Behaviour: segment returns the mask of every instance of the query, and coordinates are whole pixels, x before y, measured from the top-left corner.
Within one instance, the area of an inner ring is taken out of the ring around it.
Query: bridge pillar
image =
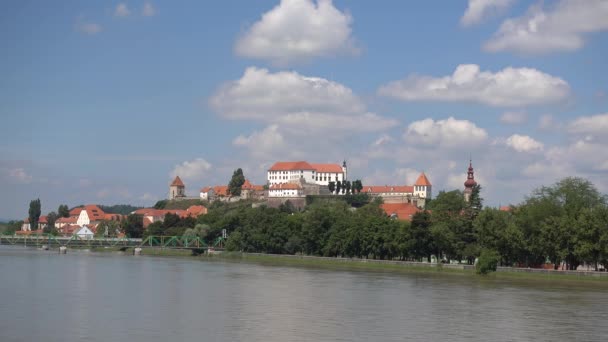
[[[133,254],[134,255],[141,255],[142,249],[143,248],[137,247],[135,249],[134,247]]]
[[[67,254],[67,247],[63,246],[60,246],[59,249],[59,253],[62,254]]]

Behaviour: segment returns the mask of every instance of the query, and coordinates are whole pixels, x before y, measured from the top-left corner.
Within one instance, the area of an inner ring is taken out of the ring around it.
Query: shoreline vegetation
[[[143,248],[141,255],[148,256],[188,258],[193,260],[212,261],[239,262],[275,266],[316,268],[329,270],[352,271],[387,272],[398,274],[452,275],[491,279],[498,281],[518,280],[572,282],[594,283],[608,285],[608,273],[600,272],[568,271],[499,267],[496,272],[483,276],[477,274],[474,266],[463,264],[449,264],[402,261],[350,258],[344,258],[275,254],[232,252],[225,252],[214,254],[201,253],[197,250],[183,250],[155,248]],[[118,248],[91,248],[91,252],[119,252],[125,255],[133,255],[133,248],[122,249]]]

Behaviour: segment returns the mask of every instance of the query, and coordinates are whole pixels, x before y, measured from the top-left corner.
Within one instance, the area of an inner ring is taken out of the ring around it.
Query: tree
[[[245,180],[242,169],[238,167],[238,169],[234,171],[231,179],[228,185],[228,191],[231,196],[240,196],[241,192],[242,185],[244,184]]]
[[[46,234],[51,234],[55,229],[55,223],[58,218],[59,218],[58,214],[54,212],[51,212],[47,214],[47,224],[43,231]]]
[[[346,182],[345,186],[346,190],[346,194],[350,194],[351,193],[351,189],[352,185],[350,181],[346,181],[345,184]]]
[[[497,264],[499,260],[499,255],[496,251],[484,249],[481,253],[478,259],[476,266],[476,270],[478,274],[485,275],[491,272],[495,272],[497,268]]]
[[[474,219],[479,213],[483,207],[483,198],[480,197],[481,187],[480,183],[473,186],[471,195],[467,204],[467,213],[470,219]]]
[[[352,190],[353,188],[352,192],[355,193],[355,190],[358,193],[360,193],[363,188],[362,181],[359,179],[358,179],[353,182]]]
[[[154,206],[155,209],[165,209],[166,206],[168,201],[166,200],[160,200],[156,202]]]
[[[117,221],[105,220],[101,222],[98,225],[95,233],[95,237],[100,237],[107,238],[116,237],[117,235],[120,231],[120,223]]]
[[[132,238],[141,238],[143,234],[144,229],[143,224],[143,216],[138,214],[129,214],[124,225],[124,230],[127,237]]]
[[[340,194],[341,190],[342,190],[342,186],[343,186],[341,181],[337,181],[336,186],[336,194]]]
[[[335,181],[330,181],[328,185],[329,192],[333,194],[336,188],[336,184]]]
[[[66,218],[70,216],[68,206],[64,204],[60,204],[57,211],[58,217],[59,217],[62,218],[60,217]]]
[[[40,200],[41,199],[31,200],[29,210],[29,214],[28,219],[29,217],[30,228],[32,231],[37,230],[39,219],[41,215],[41,204]]]

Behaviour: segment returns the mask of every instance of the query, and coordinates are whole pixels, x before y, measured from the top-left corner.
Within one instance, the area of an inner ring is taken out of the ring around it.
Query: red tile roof
[[[244,190],[249,190],[260,191],[264,190],[263,186],[261,185],[256,185],[252,184],[247,178],[241,188]]]
[[[512,209],[512,207],[510,206],[502,206],[498,209],[501,211],[510,212]]]
[[[380,207],[385,211],[387,215],[391,216],[391,215],[395,214],[399,220],[405,220],[410,221],[415,213],[423,211],[412,204],[406,203],[383,203]]]
[[[228,186],[223,185],[221,186],[214,186],[213,188],[216,195],[221,196],[228,196]]]
[[[61,217],[56,220],[56,223],[65,224],[76,224],[77,222],[77,217],[72,217],[64,218],[66,217]]]
[[[383,186],[364,186],[362,190],[362,192],[371,193],[413,193],[413,186],[394,186],[387,185]]]
[[[315,169],[317,173],[342,173],[343,171],[342,167],[340,165],[336,164],[311,164]]]
[[[76,217],[80,215],[80,213],[83,209],[82,207],[78,207],[76,208],[72,208],[74,209],[70,210],[69,215],[72,216],[76,216]]]
[[[206,193],[208,192],[213,188],[208,186],[207,187],[203,187],[200,191],[202,193]]]
[[[90,221],[99,221],[104,220],[105,214],[105,212],[100,208],[96,205],[86,205],[84,209],[86,211]]]
[[[421,173],[421,174],[416,181],[414,185],[419,186],[431,186],[431,184],[430,182],[424,173]]]
[[[302,188],[299,184],[291,183],[281,183],[277,184],[274,184],[270,185],[269,189],[272,190],[295,190],[302,189]]]
[[[305,170],[315,170],[315,169],[312,165],[305,161],[298,161],[294,162],[277,162],[268,170],[271,171],[284,171]]]
[[[194,217],[198,217],[200,215],[207,214],[207,208],[201,205],[194,205],[185,210],[189,213],[188,214]]]
[[[186,187],[182,181],[179,176],[176,176],[174,180],[173,181],[170,186]]]

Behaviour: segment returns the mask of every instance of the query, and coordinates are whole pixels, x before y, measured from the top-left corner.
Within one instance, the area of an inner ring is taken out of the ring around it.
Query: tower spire
[[[473,190],[473,187],[477,185],[477,184],[474,178],[474,169],[472,165],[472,158],[470,158],[470,162],[467,173],[467,179],[464,183],[465,189],[464,188],[464,193],[465,201],[469,201],[471,195]]]

